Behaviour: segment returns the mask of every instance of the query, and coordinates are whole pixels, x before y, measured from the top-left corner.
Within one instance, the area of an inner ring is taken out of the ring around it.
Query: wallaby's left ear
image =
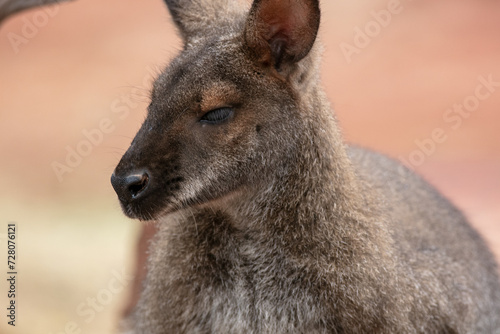
[[[319,0],[255,0],[251,8],[246,24],[244,33],[246,42],[257,58],[259,62],[266,63],[279,69],[283,64],[297,62],[306,56],[312,48],[319,28],[320,18]]]
[[[235,18],[239,16],[245,9],[239,1],[233,0],[164,0],[171,14],[173,19],[179,30],[185,42],[188,43],[190,40],[216,33],[215,31],[224,27],[233,25]]]

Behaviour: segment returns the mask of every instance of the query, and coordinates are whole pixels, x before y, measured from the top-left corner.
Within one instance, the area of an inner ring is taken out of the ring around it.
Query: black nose
[[[138,171],[127,175],[121,176],[117,176],[114,172],[111,178],[111,183],[120,200],[125,202],[129,202],[133,200],[137,199],[145,195],[149,182],[149,174],[145,171]]]

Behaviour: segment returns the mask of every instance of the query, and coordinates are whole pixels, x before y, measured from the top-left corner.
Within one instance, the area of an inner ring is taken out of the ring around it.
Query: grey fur
[[[319,82],[319,45],[314,44],[319,14],[316,0],[256,0],[250,10],[232,5],[229,17],[226,5],[233,1],[180,0],[167,2],[186,43],[183,51],[160,76],[154,86],[148,117],[115,171],[113,184],[119,193],[125,213],[134,218],[159,220],[160,230],[150,249],[149,270],[140,302],[132,320],[134,333],[149,334],[178,333],[500,333],[500,290],[495,261],[484,242],[457,209],[415,174],[382,155],[359,148],[346,146]],[[147,184],[141,182],[140,198],[124,199],[123,179],[138,170],[147,171]],[[201,124],[200,119],[207,111],[230,106],[235,112],[226,122],[213,125]],[[305,25],[290,29],[290,23]]]

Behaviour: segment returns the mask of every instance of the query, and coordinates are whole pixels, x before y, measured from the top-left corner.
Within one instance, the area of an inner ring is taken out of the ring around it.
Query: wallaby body
[[[159,219],[160,229],[151,247],[148,275],[142,296],[132,321],[135,333],[500,333],[500,289],[494,260],[483,241],[457,210],[421,179],[397,163],[379,154],[345,146],[318,79],[318,47],[313,45],[319,23],[318,0],[255,0],[249,13],[233,0],[166,1],[185,41],[185,48],[155,83],[148,117],[111,178],[125,211],[129,216],[145,220]]]

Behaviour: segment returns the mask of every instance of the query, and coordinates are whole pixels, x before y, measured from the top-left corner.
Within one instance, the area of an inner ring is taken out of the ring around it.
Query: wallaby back
[[[134,218],[159,221],[160,229],[151,247],[148,274],[142,296],[132,321],[136,333],[500,333],[500,289],[494,259],[482,240],[457,210],[421,179],[395,162],[378,154],[344,145],[335,119],[319,83],[319,48],[315,43],[320,17],[318,0],[255,0],[249,9],[233,0],[165,0],[185,43],[183,51],[158,78],[154,85],[147,118],[113,174],[112,181],[125,213]]]

